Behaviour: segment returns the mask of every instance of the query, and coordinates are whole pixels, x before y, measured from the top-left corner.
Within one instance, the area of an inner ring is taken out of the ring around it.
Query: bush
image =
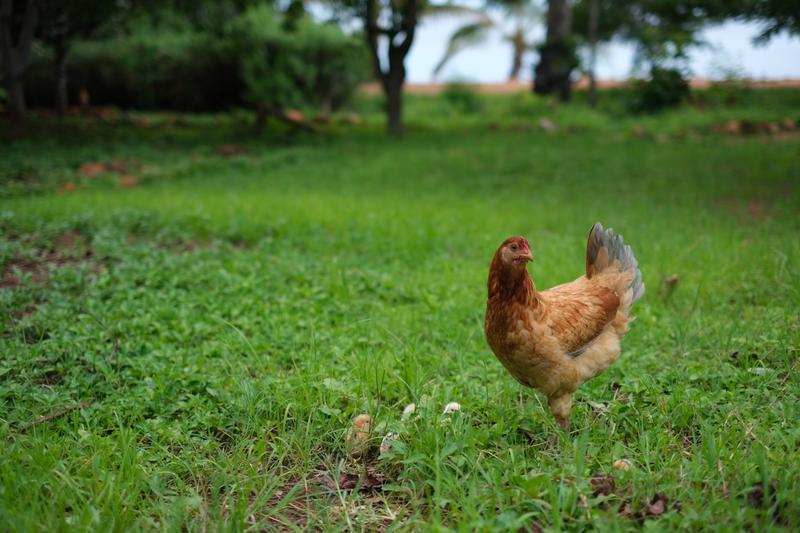
[[[679,69],[665,68],[654,66],[651,71],[649,80],[637,82],[634,87],[631,104],[631,108],[634,112],[643,113],[653,113],[668,108],[677,106],[689,98],[690,94],[689,84]]]
[[[364,45],[358,39],[344,35],[338,28],[301,21],[296,31],[290,33],[280,27],[280,19],[269,8],[246,12],[221,35],[187,29],[170,30],[136,29],[131,35],[100,41],[76,42],[71,48],[67,65],[70,102],[77,103],[82,87],[88,91],[92,105],[111,105],[123,108],[195,111],[214,111],[263,102],[282,107],[338,107],[346,100],[368,71]],[[51,107],[54,103],[54,83],[51,51],[38,46],[26,78],[27,98],[32,107]]]
[[[448,83],[442,94],[443,99],[451,107],[460,113],[467,114],[474,114],[482,112],[484,108],[484,104],[480,96],[471,88],[467,84],[455,82],[453,83]]]
[[[231,33],[238,55],[241,75],[245,88],[244,97],[247,102],[253,104],[264,104],[280,108],[301,107],[321,108],[328,111],[340,107],[358,85],[369,77],[369,64],[366,48],[360,39],[343,34],[336,26],[316,24],[306,18],[300,19],[292,30],[285,29],[283,22],[267,5],[250,10],[232,25]]]
[[[241,104],[242,85],[234,55],[227,43],[210,35],[196,32],[176,33],[153,33],[147,32],[110,40],[77,42],[72,47],[67,61],[69,101],[78,103],[80,90],[86,88],[92,105],[111,105],[123,108],[150,109],[168,109],[190,111],[208,111],[224,109]],[[26,77],[27,100],[34,106],[52,106],[54,82],[51,53],[39,49]]]

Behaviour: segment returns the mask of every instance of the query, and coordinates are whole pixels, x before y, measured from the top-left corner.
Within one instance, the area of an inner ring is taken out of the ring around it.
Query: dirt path
[[[505,94],[530,90],[530,81],[518,81],[516,82],[465,84],[475,91],[488,94]],[[774,80],[741,80],[752,88],[760,89],[765,88],[800,88],[800,79],[778,79]],[[448,84],[440,83],[410,83],[405,85],[405,92],[413,94],[439,94]],[[603,89],[623,87],[629,82],[625,80],[598,80],[598,88]],[[380,87],[378,83],[366,83],[359,88],[361,92],[367,94],[380,94]],[[700,79],[690,80],[691,87],[697,89],[708,88],[714,80]],[[581,78],[574,86],[578,89],[584,89],[588,87],[588,78]]]

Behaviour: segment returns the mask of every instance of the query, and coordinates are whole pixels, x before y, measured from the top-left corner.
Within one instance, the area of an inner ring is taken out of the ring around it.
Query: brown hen
[[[622,338],[629,328],[631,306],[644,294],[644,286],[636,260],[629,246],[625,246],[621,237],[597,223],[589,233],[586,256],[586,275],[571,282],[538,292],[525,264],[533,259],[527,239],[519,236],[506,239],[496,251],[490,267],[488,282],[488,297],[484,329],[487,341],[493,352],[514,378],[524,385],[537,389],[547,397],[552,413],[562,427],[567,427],[574,392],[582,384],[607,369],[619,357]]]

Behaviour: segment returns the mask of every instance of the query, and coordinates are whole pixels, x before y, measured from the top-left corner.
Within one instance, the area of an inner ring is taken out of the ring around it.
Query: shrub
[[[645,113],[651,113],[676,106],[688,99],[690,95],[690,89],[688,81],[684,78],[683,73],[677,69],[652,66],[649,80],[636,82],[632,95],[631,107],[634,112]]]
[[[244,85],[244,98],[250,104],[264,104],[280,108],[297,107],[312,107],[330,110],[340,107],[360,82],[369,78],[369,64],[365,46],[360,39],[343,34],[336,26],[316,24],[306,18],[298,20],[292,30],[286,30],[280,17],[269,7],[263,6],[250,10],[232,25],[230,32],[237,52],[241,75]]]
[[[453,83],[448,83],[442,93],[442,97],[448,105],[460,113],[467,114],[473,114],[480,113],[484,108],[484,103],[479,95],[471,88],[467,84],[455,82]]]
[[[68,57],[69,100],[78,103],[80,90],[84,88],[88,91],[92,105],[111,105],[123,108],[211,111],[264,102],[283,107],[336,107],[342,104],[368,72],[364,45],[357,38],[344,35],[337,27],[323,26],[303,19],[294,33],[281,29],[280,18],[269,8],[247,11],[221,35],[187,29],[156,30],[138,28],[129,35],[100,41],[75,42]],[[53,105],[54,82],[51,51],[38,46],[26,78],[27,97],[31,106],[48,107]]]
[[[191,111],[219,110],[240,104],[242,88],[235,60],[227,43],[208,34],[193,32],[172,33],[164,32],[140,32],[133,35],[100,41],[78,41],[72,47],[67,61],[69,100],[77,103],[79,91],[84,88],[88,91],[92,105],[112,105],[124,108],[149,109],[169,109]],[[47,50],[39,48],[26,78],[27,97],[33,106],[53,106],[53,83],[52,55]]]

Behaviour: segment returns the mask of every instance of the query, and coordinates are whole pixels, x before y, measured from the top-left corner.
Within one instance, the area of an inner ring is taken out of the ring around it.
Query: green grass
[[[39,133],[0,152],[5,198],[0,201],[0,261],[37,260],[65,232],[81,234],[77,247],[60,250],[63,266],[51,264],[47,284],[23,273],[20,286],[0,290],[0,531],[349,529],[566,530],[710,529],[795,530],[800,526],[800,379],[797,368],[800,336],[799,142],[710,136],[655,142],[626,135],[628,127],[598,115],[598,128],[551,134],[469,124],[431,128],[418,121],[402,143],[383,139],[370,122],[354,130],[314,136],[252,135],[227,119],[209,117],[192,127],[145,131],[126,125]],[[540,288],[581,275],[586,231],[597,219],[621,232],[637,254],[648,288],[617,365],[578,391],[569,434],[557,429],[540,397],[511,379],[483,342],[486,267],[498,243],[512,233],[530,237],[536,258],[530,270]],[[401,435],[391,454],[354,459],[345,452],[345,431],[359,413],[373,415],[375,445],[389,430]],[[113,177],[78,180],[74,170],[83,162],[116,158],[137,161],[141,187],[118,189]],[[226,159],[213,153],[221,142],[241,142],[251,152]],[[92,404],[32,426],[37,418],[92,398]],[[643,516],[656,494],[667,498],[666,513]],[[597,495],[591,478],[612,475],[614,487]],[[56,194],[55,185],[69,178],[81,185],[77,192]],[[346,489],[359,474],[382,487]],[[401,422],[403,406],[415,401],[418,417]],[[23,169],[36,186],[8,184]],[[676,273],[680,279],[674,289],[661,291],[662,279]],[[463,410],[444,417],[442,407],[454,400]],[[631,461],[628,472],[611,468],[618,458]]]

